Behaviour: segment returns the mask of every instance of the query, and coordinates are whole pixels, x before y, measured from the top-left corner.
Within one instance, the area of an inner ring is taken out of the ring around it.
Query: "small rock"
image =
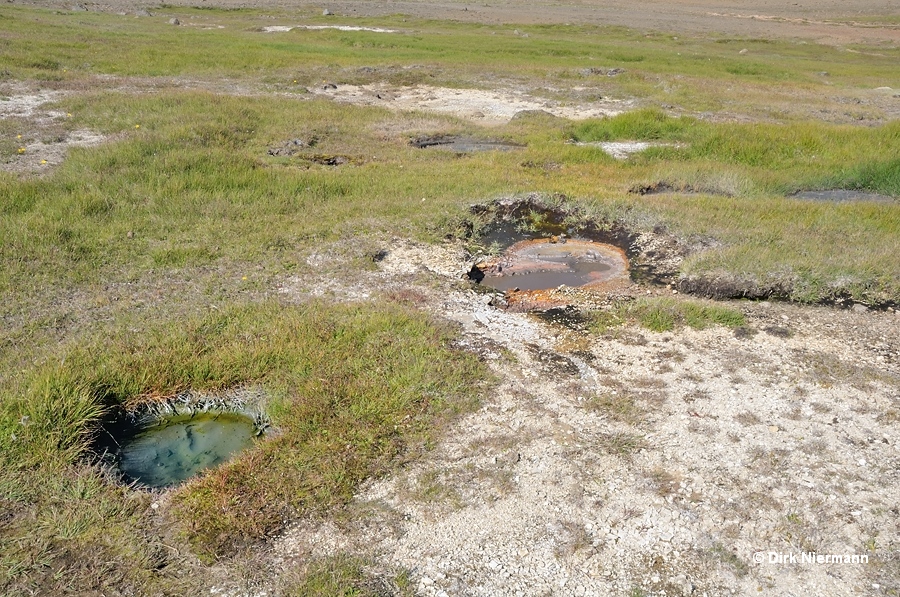
[[[739,51],[740,56],[741,55],[744,55],[748,53],[748,49],[745,48]]]
[[[779,430],[780,430],[778,426],[773,425],[768,428],[770,432],[775,433],[779,432]]]
[[[173,18],[168,21],[171,25],[179,26],[181,24],[179,19],[177,18]]]
[[[333,83],[325,83],[322,88],[324,90],[333,90],[337,89],[337,85]]]
[[[130,230],[129,230],[126,235],[127,238],[132,239],[134,238],[134,232]]]
[[[331,16],[334,14],[328,9],[324,9],[322,13],[323,16]]]
[[[84,5],[80,4],[77,4],[73,6],[72,5],[71,10],[74,12],[83,12],[87,11],[87,9]]]
[[[140,9],[135,12],[135,16],[142,17],[148,17],[153,15],[150,12],[145,9]]]
[[[159,504],[156,502],[154,502],[150,505],[151,509],[156,510],[159,508]]]
[[[860,313],[868,311],[868,308],[864,305],[859,303],[852,305],[852,311],[855,312]]]

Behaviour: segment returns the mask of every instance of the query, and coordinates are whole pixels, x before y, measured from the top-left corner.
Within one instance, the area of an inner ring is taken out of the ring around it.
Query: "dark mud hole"
[[[562,285],[577,287],[603,280],[605,275],[618,273],[615,268],[623,266],[632,281],[648,283],[664,283],[662,275],[652,264],[645,261],[635,243],[637,236],[619,225],[601,225],[587,219],[577,210],[547,205],[534,197],[523,200],[504,200],[485,205],[476,205],[469,208],[474,215],[485,222],[476,232],[473,226],[472,234],[487,253],[502,254],[515,245],[539,262],[530,272],[526,263],[519,271],[505,271],[503,259],[478,264],[471,269],[468,276],[473,282],[503,291],[515,289],[524,290],[552,289]]]
[[[482,139],[467,136],[451,135],[434,135],[418,137],[412,140],[410,145],[422,149],[434,148],[447,150],[459,153],[466,153],[486,151],[507,151],[524,148],[524,145],[502,140]]]
[[[673,236],[662,225],[643,235],[632,232],[620,224],[593,221],[576,207],[562,206],[566,198],[562,196],[548,198],[535,194],[522,199],[505,199],[469,206],[473,219],[463,222],[464,236],[476,242],[485,254],[500,255],[517,243],[546,239],[582,240],[610,245],[622,251],[627,259],[629,281],[645,286],[666,286],[676,289],[681,293],[711,299],[790,300],[794,289],[789,281],[761,282],[753,278],[718,274],[683,275],[679,270],[681,260],[692,252],[714,247],[714,239],[696,239],[689,245]],[[507,292],[507,296],[493,304],[508,306],[508,290],[541,287],[549,290],[563,285],[575,287],[585,274],[590,274],[590,264],[567,268],[566,275],[574,278],[558,276],[556,272],[533,285],[520,283],[524,278],[501,285],[492,284],[489,268],[492,263],[485,261],[474,265],[468,273],[468,279],[481,287]],[[817,304],[849,308],[859,303],[847,291],[838,291],[829,297],[819,300]],[[849,201],[875,200],[872,195],[855,191],[827,191]],[[873,310],[900,309],[900,305],[894,301],[876,300],[866,301],[865,306]],[[536,303],[528,311],[544,310],[558,305]],[[876,196],[890,201],[896,203],[898,199]],[[604,266],[598,265],[597,272],[602,271]]]

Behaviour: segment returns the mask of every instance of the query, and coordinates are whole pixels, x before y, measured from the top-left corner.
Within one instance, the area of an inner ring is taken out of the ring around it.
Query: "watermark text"
[[[869,564],[869,554],[824,554],[816,552],[790,552],[760,551],[753,554],[753,561],[758,564],[793,565],[831,565],[854,564]]]

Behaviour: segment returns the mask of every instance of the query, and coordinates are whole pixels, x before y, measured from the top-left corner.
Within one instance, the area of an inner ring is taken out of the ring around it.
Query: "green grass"
[[[793,300],[815,301],[848,294],[860,301],[900,299],[900,213],[896,204],[825,204],[785,198],[796,189],[852,188],[900,196],[900,128],[869,94],[877,86],[900,88],[899,49],[882,47],[877,55],[777,40],[715,39],[601,27],[478,25],[403,18],[341,19],[339,23],[397,28],[401,34],[302,31],[270,35],[257,30],[265,25],[338,22],[294,12],[158,8],[152,18],[10,6],[0,13],[0,84],[66,92],[52,109],[72,115],[47,125],[35,117],[0,120],[0,162],[15,160],[18,147],[85,129],[110,136],[100,147],[71,149],[62,165],[40,176],[0,173],[0,467],[0,594],[199,594],[220,580],[208,562],[227,563],[230,575],[252,566],[252,554],[290,521],[339,509],[364,479],[389,472],[431,444],[452,415],[473,407],[485,370],[472,357],[447,348],[454,334],[421,314],[394,304],[280,306],[265,299],[289,277],[321,281],[336,273],[352,280],[393,237],[433,241],[465,231],[471,203],[538,192],[600,220],[617,220],[638,232],[663,228],[686,244],[708,247],[685,257],[681,273],[696,278],[736,280],[779,291]],[[174,489],[163,498],[121,486],[87,449],[105,412],[186,389],[218,391],[250,383],[266,387],[275,433],[232,462]],[[569,102],[618,97],[646,109],[582,124],[536,116],[489,128],[448,116],[349,106],[316,99],[306,89],[327,80],[341,85],[379,82],[485,88],[508,86]],[[741,313],[706,302],[647,298],[596,316],[597,331],[630,321],[654,330],[743,325]],[[315,562],[296,579],[276,579],[288,594],[363,595],[404,588],[404,575],[373,573],[361,559],[338,557]],[[437,131],[527,143],[522,150],[461,156],[410,148],[410,137]],[[634,139],[674,142],[619,163],[596,148],[568,144],[571,137],[584,141]],[[630,424],[641,416],[634,397],[601,395],[590,406]],[[613,433],[600,442],[607,452],[625,457],[642,447],[641,437]],[[271,156],[268,150],[296,138],[319,140],[294,156]],[[694,192],[639,196],[628,189],[660,182]],[[349,164],[333,167],[315,163],[316,156],[349,156]],[[616,78],[590,71],[625,68]],[[175,15],[185,26],[166,24]]]
[[[645,109],[625,113],[611,118],[588,121],[575,127],[572,136],[578,142],[596,142],[620,140],[673,141],[688,141],[696,138],[701,124],[696,119],[688,117],[676,118],[669,117],[661,109]]]
[[[610,310],[593,313],[591,327],[595,332],[604,333],[610,329],[629,322],[636,323],[651,331],[658,332],[671,331],[684,326],[699,330],[714,326],[739,327],[745,324],[745,317],[737,310],[710,302],[703,302],[692,300],[653,297],[655,298],[640,298],[634,301],[621,302]],[[597,405],[603,408],[610,406],[615,410],[622,408],[627,415],[633,405],[617,397],[613,403],[603,402]]]
[[[739,168],[740,175],[771,191],[787,193],[807,188],[845,188],[866,190],[900,197],[900,121],[875,128],[824,125],[811,122],[783,124],[712,124],[689,117],[671,117],[657,109],[644,109],[597,121],[588,121],[573,127],[572,138],[582,142],[625,140],[660,141],[681,144],[680,146],[652,148],[637,159],[644,163],[664,162],[709,163]],[[691,181],[672,181],[683,187],[691,185]],[[715,185],[709,185],[709,190],[716,191]],[[720,189],[728,194],[729,189]]]
[[[99,148],[72,150],[65,164],[46,178],[31,179],[0,175],[0,232],[6,241],[0,246],[0,290],[24,297],[1,308],[14,313],[50,286],[92,284],[123,273],[137,279],[152,271],[254,263],[263,260],[273,273],[297,268],[294,248],[362,233],[373,236],[398,234],[431,241],[446,235],[471,201],[534,191],[565,194],[601,218],[620,219],[639,229],[664,224],[683,237],[716,238],[720,247],[688,258],[683,268],[686,274],[728,273],[787,288],[792,299],[817,300],[844,292],[864,301],[900,297],[899,256],[892,249],[900,229],[896,206],[885,204],[832,204],[793,200],[771,195],[806,188],[825,188],[837,184],[885,193],[897,193],[897,124],[869,130],[820,124],[760,125],[713,125],[646,112],[581,125],[585,138],[630,136],[640,130],[664,139],[695,139],[685,148],[661,148],[619,164],[595,148],[564,145],[565,129],[536,122],[513,123],[493,133],[530,143],[524,151],[464,156],[410,149],[405,135],[384,138],[380,128],[402,119],[384,111],[285,98],[246,98],[199,92],[168,91],[155,96],[105,92],[75,96],[59,107],[73,114],[70,126],[91,128],[119,138]],[[622,191],[638,184],[662,180],[683,187],[733,195],[658,195],[628,200]],[[321,137],[316,147],[292,158],[268,156],[267,148],[312,135]],[[357,163],[338,167],[311,165],[301,159],[308,153],[355,156]],[[432,120],[447,130],[491,134],[445,117]],[[526,167],[530,163],[556,163],[557,171]]]
[[[900,195],[900,128],[895,122],[869,128],[833,125],[788,114],[751,124],[713,123],[694,117],[674,118],[652,108],[576,125],[531,118],[492,131],[448,117],[394,116],[384,111],[311,101],[302,87],[329,79],[341,84],[379,81],[485,87],[509,83],[536,89],[586,87],[588,94],[642,98],[639,103],[681,105],[681,110],[742,109],[759,116],[782,92],[796,107],[798,93],[832,97],[887,84],[899,87],[891,49],[879,57],[775,40],[673,38],[615,28],[549,26],[519,27],[527,39],[504,27],[398,19],[348,19],[348,24],[396,27],[401,34],[301,30],[268,35],[257,28],[276,23],[297,24],[297,14],[164,8],[154,17],[59,13],[12,6],[0,21],[8,76],[75,92],[57,107],[74,115],[65,121],[66,130],[88,128],[116,136],[117,141],[98,148],[72,151],[65,165],[43,180],[29,180],[0,174],[0,232],[7,241],[0,246],[0,290],[32,296],[61,283],[85,285],[123,274],[135,279],[157,269],[218,267],[264,260],[271,269],[296,268],[288,249],[315,239],[328,240],[366,230],[432,240],[442,237],[470,202],[536,191],[570,196],[594,213],[649,229],[662,224],[684,238],[713,238],[719,247],[688,258],[683,273],[702,276],[726,274],[784,290],[791,299],[814,301],[845,294],[862,301],[895,300],[900,294],[895,242],[900,229],[895,206],[813,204],[779,198],[796,190],[841,187]],[[464,157],[410,150],[403,135],[382,132],[405,122],[436,123],[446,131],[505,138],[529,144],[524,151]],[[681,146],[654,148],[620,165],[597,149],[563,144],[569,135],[579,140],[644,139],[677,142]],[[217,90],[223,76],[262,93],[254,97],[178,89],[184,76]],[[702,195],[629,198],[627,189],[662,181]],[[319,137],[316,148],[293,158],[267,156],[266,150],[295,137]],[[746,60],[735,51],[751,46],[753,63],[776,64],[787,76],[728,72]],[[330,169],[303,160],[310,153],[352,157],[352,164]],[[18,121],[4,121],[0,151],[13,160]],[[131,94],[95,75],[146,76]],[[592,66],[627,68],[614,79],[589,74]],[[166,22],[171,13],[191,26],[173,27]],[[828,86],[817,73],[828,68]]]
[[[350,556],[341,554],[312,562],[303,579],[295,584],[289,585],[284,594],[290,597],[379,597],[386,594],[402,597],[414,594],[413,586],[406,571],[388,575],[373,575],[366,567],[366,561]]]
[[[724,108],[735,98],[759,100],[760,105],[775,98],[789,106],[791,90],[804,86],[825,88],[818,73],[827,68],[832,85],[874,88],[882,84],[897,87],[896,63],[900,50],[880,47],[877,56],[865,56],[823,46],[771,40],[720,39],[637,32],[615,27],[575,26],[498,26],[428,21],[396,16],[377,19],[343,18],[337,23],[395,28],[400,34],[296,30],[286,33],[261,33],[258,28],[275,24],[336,24],[335,20],[294,12],[241,10],[228,11],[165,7],[153,17],[118,16],[92,12],[74,14],[10,7],[0,25],[5,37],[5,66],[13,77],[68,82],[84,74],[103,73],[132,76],[251,77],[289,88],[295,79],[304,86],[338,74],[337,82],[357,82],[373,76],[399,83],[519,80],[537,77],[557,84],[594,81],[589,68],[625,67],[626,73],[602,85],[635,97],[649,97],[702,110]],[[382,70],[375,75],[362,75],[357,69],[363,66]],[[166,23],[175,15],[186,24],[175,28]],[[736,55],[745,45],[754,48],[751,56]],[[43,40],[38,46],[30,41],[38,36]],[[396,68],[416,64],[418,69]],[[515,28],[529,37],[513,34]]]
[[[344,504],[362,480],[380,474],[425,448],[445,419],[474,406],[485,373],[473,357],[446,349],[450,332],[399,306],[291,307],[263,304],[224,310],[202,318],[97,339],[67,352],[64,359],[36,366],[20,385],[8,384],[2,389],[0,419],[0,498],[10,516],[0,528],[1,587],[8,591],[118,588],[147,585],[161,591],[180,586],[176,577],[155,577],[153,568],[167,565],[166,556],[155,551],[160,542],[182,542],[207,561],[225,558],[274,534],[288,521]],[[89,447],[105,410],[190,389],[216,391],[252,383],[264,385],[270,394],[268,410],[277,431],[234,460],[175,489],[163,514],[168,522],[161,526],[147,506],[153,495],[125,489],[92,463]],[[119,570],[110,579],[90,577],[91,565],[103,561]],[[82,557],[88,562],[71,578],[64,571]]]

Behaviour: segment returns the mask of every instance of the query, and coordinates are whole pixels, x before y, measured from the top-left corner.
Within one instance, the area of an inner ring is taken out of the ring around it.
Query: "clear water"
[[[225,462],[236,453],[250,446],[257,436],[257,429],[252,419],[242,415],[230,413],[200,413],[202,414],[178,416],[167,419],[160,425],[142,429],[122,443],[119,460],[120,471],[130,480],[149,487],[163,487],[177,484],[207,469]]]
[[[836,190],[812,191],[804,191],[794,194],[793,197],[801,199],[838,202],[859,201],[869,201],[891,203],[896,200],[888,196],[872,193],[850,190],[834,189]]]

